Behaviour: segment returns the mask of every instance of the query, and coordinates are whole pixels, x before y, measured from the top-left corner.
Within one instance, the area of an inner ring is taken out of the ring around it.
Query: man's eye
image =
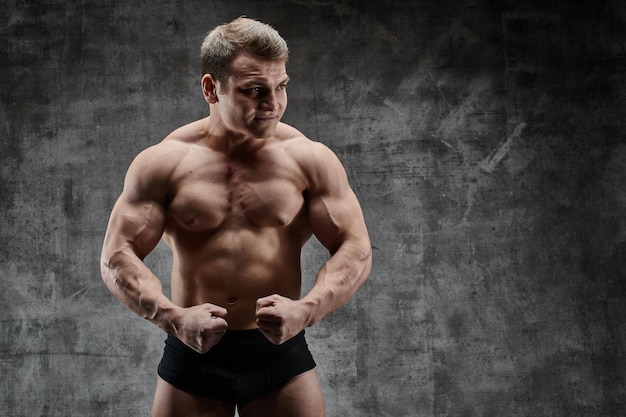
[[[263,92],[263,88],[261,87],[252,87],[247,89],[246,88],[246,92],[251,95],[258,95],[262,93]]]

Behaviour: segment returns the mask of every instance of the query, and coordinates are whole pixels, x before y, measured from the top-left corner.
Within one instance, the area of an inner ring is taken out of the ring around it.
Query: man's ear
[[[217,88],[217,83],[214,77],[210,74],[204,74],[201,80],[202,89],[204,97],[206,102],[210,104],[217,103],[218,99],[216,92]]]

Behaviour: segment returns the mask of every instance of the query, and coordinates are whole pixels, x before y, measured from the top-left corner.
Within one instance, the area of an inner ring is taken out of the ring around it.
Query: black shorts
[[[266,395],[281,387],[294,377],[316,367],[305,340],[304,331],[281,345],[275,345],[268,341],[257,329],[242,331],[227,331],[221,341],[205,354],[199,354],[171,335],[167,338],[163,357],[158,368],[158,373],[161,378],[175,387],[192,394],[234,404],[243,404]]]

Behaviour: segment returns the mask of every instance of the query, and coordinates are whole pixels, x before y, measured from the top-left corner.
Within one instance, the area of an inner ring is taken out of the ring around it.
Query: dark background
[[[206,31],[243,13],[274,25],[291,47],[289,107],[283,120],[332,148],[344,162],[370,227],[375,259],[370,280],[347,306],[308,331],[331,416],[489,416],[500,417],[557,416],[614,417],[626,415],[626,147],[624,119],[626,103],[626,7],[622,1],[333,1],[3,1],[0,7],[0,249],[0,413],[5,416],[148,416],[164,334],[120,306],[101,283],[98,264],[101,243],[110,210],[121,189],[124,173],[133,156],[179,126],[204,116],[207,110],[200,91],[199,46]],[[303,255],[307,288],[326,255],[315,241]],[[147,261],[167,285],[170,260],[162,244]]]

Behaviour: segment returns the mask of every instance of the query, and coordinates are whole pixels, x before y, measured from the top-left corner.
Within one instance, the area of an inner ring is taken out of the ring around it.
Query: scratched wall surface
[[[119,306],[101,283],[98,268],[99,250],[109,212],[121,188],[124,171],[134,155],[183,123],[202,117],[206,111],[198,83],[198,46],[206,30],[244,13],[273,24],[291,44],[290,105],[284,120],[333,148],[344,162],[370,227],[375,258],[371,279],[348,305],[309,330],[309,344],[317,359],[329,416],[563,416],[616,417],[626,415],[626,148],[624,117],[626,110],[626,7],[618,0],[595,2],[498,2],[462,0],[328,1],[94,1],[6,1],[0,5],[0,170],[1,323],[0,356],[0,409],[3,416],[148,416],[164,334]],[[314,241],[304,253],[305,290],[326,254]],[[146,260],[167,285],[168,253],[162,245]]]

